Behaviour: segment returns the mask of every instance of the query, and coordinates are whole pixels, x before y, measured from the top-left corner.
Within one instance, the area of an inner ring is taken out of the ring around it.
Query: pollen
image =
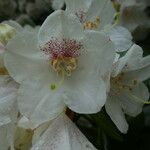
[[[60,39],[62,40],[56,39],[54,38],[47,42],[41,49],[48,57],[50,64],[52,68],[57,74],[59,76],[71,76],[72,72],[77,68],[78,57],[83,54],[84,48],[81,42],[76,41],[78,40],[70,39]]]
[[[97,29],[100,23],[100,17],[98,15],[92,23],[92,21],[88,21],[83,24],[84,29]]]
[[[63,74],[67,76],[71,76],[73,70],[74,71],[76,69],[77,65],[77,58],[69,57],[63,57],[61,56],[56,59],[52,60],[51,64],[53,69],[57,72],[57,75],[61,75],[62,76]]]
[[[116,95],[120,95],[123,90],[126,90],[130,92],[133,90],[138,83],[138,81],[136,79],[132,80],[131,81],[127,83],[125,82],[124,73],[120,73],[118,76],[111,78],[111,83],[113,87],[113,94]]]
[[[5,67],[1,67],[0,70],[0,75],[8,75],[8,72],[6,68]]]

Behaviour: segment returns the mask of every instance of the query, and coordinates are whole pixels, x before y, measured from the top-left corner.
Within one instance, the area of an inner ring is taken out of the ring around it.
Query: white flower
[[[51,149],[60,150],[64,149],[65,150],[96,150],[96,149],[86,138],[66,115],[62,114],[62,115],[55,119],[49,127],[45,132],[39,139],[31,149],[32,150],[49,150],[51,147]]]
[[[146,6],[146,3],[144,1],[130,0],[126,0],[122,2],[121,5],[120,12],[121,10],[120,14],[121,13],[120,17],[121,21],[120,19],[120,24],[128,29],[132,32],[138,27],[143,27],[148,28],[150,27],[150,23],[149,19],[144,10],[145,10]]]
[[[0,79],[0,140],[1,138],[0,142],[1,148],[3,150],[7,150],[9,146],[10,148],[11,146],[11,150],[13,150],[14,144],[14,135],[17,119],[18,108],[17,105],[17,94],[18,84],[12,80],[9,76],[1,76]]]
[[[66,11],[75,15],[79,18],[80,22],[83,23],[85,29],[94,29],[98,30],[102,29],[105,25],[110,24],[111,24],[114,18],[115,11],[110,0],[66,0]]]
[[[128,125],[126,121],[124,113],[129,115],[131,116],[135,116],[142,112],[142,107],[146,102],[149,98],[149,93],[147,88],[142,81],[143,81],[150,77],[150,56],[145,57],[143,58],[142,56],[143,52],[141,48],[137,45],[134,44],[124,57],[122,57],[116,62],[115,62],[113,67],[110,85],[110,92],[108,93],[108,97],[105,106],[107,112],[110,117],[115,124],[122,133],[126,133],[128,129]]]
[[[106,87],[101,77],[105,74],[110,71],[114,57],[114,46],[108,37],[96,31],[88,31],[84,32],[80,23],[73,16],[69,16],[65,11],[56,11],[47,18],[41,27],[38,34],[38,39],[36,33],[28,32],[27,31],[17,34],[14,39],[9,42],[7,46],[7,51],[5,57],[5,64],[10,74],[15,80],[21,84],[18,94],[19,94],[18,99],[19,107],[20,111],[32,125],[33,128],[44,122],[54,118],[55,117],[64,110],[65,105],[77,113],[97,113],[105,103],[106,97]]]
[[[75,0],[66,0],[66,9],[67,13],[71,13],[77,16],[84,27],[84,29],[89,29],[98,30],[103,32],[108,35],[116,47],[115,47],[117,52],[120,52],[128,50],[131,46],[133,42],[132,41],[132,37],[130,32],[126,29],[120,26],[116,26],[116,24],[112,25],[114,17],[115,13],[112,3],[110,0],[79,0],[81,1]]]

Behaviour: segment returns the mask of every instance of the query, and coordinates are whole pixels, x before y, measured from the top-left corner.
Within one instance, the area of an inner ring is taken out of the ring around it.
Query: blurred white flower
[[[134,44],[124,57],[122,57],[115,62],[113,68],[110,81],[110,92],[108,93],[108,97],[105,106],[107,112],[110,117],[115,124],[122,133],[126,133],[128,129],[128,125],[126,121],[124,113],[125,114],[127,114],[131,116],[135,116],[142,112],[142,107],[146,102],[149,98],[149,93],[147,88],[144,84],[143,81],[149,78],[150,76],[150,56],[144,57],[142,56],[143,52],[141,48],[137,45]]]
[[[84,28],[87,29],[93,29],[98,30],[102,29],[105,25],[110,24],[111,24],[114,18],[115,11],[113,7],[112,2],[109,0],[66,0],[66,11],[69,13],[76,15],[79,19],[81,23],[83,23]]]
[[[148,28],[150,27],[150,20],[146,14],[145,10],[147,6],[146,2],[142,0],[143,1],[137,0],[125,0],[121,2],[120,13],[120,24],[128,29],[132,32],[139,27]]]
[[[14,146],[14,136],[17,120],[18,109],[17,104],[17,96],[18,84],[12,80],[9,76],[0,76],[0,141],[1,149],[3,150],[7,150],[9,146],[10,148],[11,146],[11,150],[13,150]]]
[[[39,139],[31,149],[32,150],[49,150],[51,147],[51,149],[60,150],[64,149],[65,150],[96,150],[96,149],[86,138],[79,130],[75,125],[66,115],[62,114],[52,122],[49,127]]]
[[[101,77],[111,70],[112,64],[114,57],[114,46],[108,37],[96,31],[84,31],[80,23],[73,16],[69,16],[65,11],[57,11],[48,16],[48,17],[40,28],[37,39],[37,33],[29,32],[21,32],[14,37],[7,45],[7,51],[5,55],[5,64],[10,74],[15,80],[21,84],[18,94],[18,100],[20,112],[25,116],[24,121],[33,128],[44,122],[54,118],[64,110],[66,105],[67,106],[74,111],[80,113],[97,113],[105,103],[106,99],[106,87]]]

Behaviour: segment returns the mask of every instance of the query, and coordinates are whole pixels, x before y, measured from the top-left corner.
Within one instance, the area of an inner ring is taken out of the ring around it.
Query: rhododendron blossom
[[[67,106],[74,111],[80,113],[97,113],[105,103],[106,99],[106,87],[102,77],[108,72],[110,72],[115,53],[113,44],[109,38],[102,33],[94,31],[84,31],[77,18],[69,15],[64,11],[59,10],[51,14],[45,21],[41,27],[37,37],[37,33],[27,32],[22,32],[15,36],[15,37],[7,46],[7,52],[5,56],[5,64],[9,72],[14,79],[21,84],[18,94],[18,98],[19,108],[21,112],[25,117],[22,121],[32,128],[34,128],[44,122],[54,118],[64,110],[66,106]]]

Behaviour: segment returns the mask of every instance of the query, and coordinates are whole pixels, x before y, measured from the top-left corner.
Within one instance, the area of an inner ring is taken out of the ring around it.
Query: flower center
[[[84,29],[88,29],[92,30],[93,29],[97,29],[100,23],[100,17],[98,16],[97,15],[94,21],[86,21],[86,12],[85,12],[81,10],[75,13],[75,14],[79,19],[80,21],[83,25]]]
[[[77,60],[79,55],[81,55],[81,54],[84,49],[82,43],[77,41],[78,40],[70,39],[65,39],[65,38],[60,40],[55,38],[53,39],[52,39],[45,44],[44,47],[41,48],[42,51],[47,55],[50,62],[51,66],[56,73],[61,76],[71,76],[72,72],[77,68]]]
[[[77,58],[70,57],[66,57],[60,56],[58,58],[51,61],[52,68],[57,72],[57,75],[59,75],[63,76],[63,74],[67,76],[71,76],[72,71],[76,69],[77,65]]]
[[[94,21],[88,21],[83,24],[84,29],[97,29],[100,23],[100,18],[101,17],[97,16]]]
[[[120,73],[119,75],[113,78],[111,78],[111,85],[113,86],[112,89],[113,87],[112,91],[113,89],[113,94],[116,95],[122,94],[120,93],[124,90],[127,90],[131,92],[135,86],[136,86],[138,81],[137,80],[133,80],[129,83],[125,83],[124,80],[124,73]]]

